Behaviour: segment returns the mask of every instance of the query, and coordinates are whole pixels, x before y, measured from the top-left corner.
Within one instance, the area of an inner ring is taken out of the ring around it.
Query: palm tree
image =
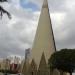
[[[0,0],[0,2],[9,2],[6,0]]]
[[[0,5],[0,12],[1,20],[3,15],[3,14],[7,14],[8,18],[11,19],[11,16],[9,12],[7,11]],[[0,0],[0,2],[9,2],[6,0]]]

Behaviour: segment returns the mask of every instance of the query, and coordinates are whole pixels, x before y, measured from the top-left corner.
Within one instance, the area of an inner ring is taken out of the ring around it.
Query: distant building
[[[7,59],[3,59],[0,63],[1,67],[0,65],[1,68],[0,69],[6,70],[10,70],[10,60],[6,58]]]
[[[4,65],[5,63],[5,70],[10,70],[10,60],[8,59],[3,60],[5,61]]]
[[[21,65],[21,71],[24,75],[25,70],[25,66],[24,68],[25,65],[28,66],[29,66],[29,62],[28,64],[30,57],[30,48],[29,48],[25,50],[25,59],[22,60]]]
[[[1,59],[0,61],[0,71],[2,68],[2,63],[3,63]]]
[[[21,67],[20,58],[15,56],[14,61],[12,62],[10,61],[13,61],[9,58],[4,59],[0,60],[0,70],[10,70],[18,73],[21,72]]]
[[[14,62],[15,64],[19,64],[20,62],[20,58],[16,56],[14,58]]]
[[[30,48],[29,48],[25,50],[25,61],[28,61],[30,57]]]
[[[0,69],[5,69],[4,63],[2,59],[0,62]]]
[[[10,65],[10,70],[15,71],[17,71],[18,64],[13,63],[11,64]]]
[[[20,62],[20,58],[16,56],[13,58],[13,62],[10,63],[10,70],[11,70],[15,72],[19,72],[20,70],[20,64],[21,66]]]

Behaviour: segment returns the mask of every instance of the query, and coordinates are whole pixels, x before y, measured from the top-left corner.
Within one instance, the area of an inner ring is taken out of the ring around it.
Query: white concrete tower
[[[47,63],[48,61],[48,60],[53,52],[55,52],[56,49],[55,44],[53,33],[52,27],[51,20],[49,12],[48,4],[47,0],[44,0],[44,1],[41,12],[39,21],[36,33],[32,48],[31,54],[31,58],[34,59],[35,63],[36,61],[37,67],[39,64],[43,53],[44,53],[46,60]]]

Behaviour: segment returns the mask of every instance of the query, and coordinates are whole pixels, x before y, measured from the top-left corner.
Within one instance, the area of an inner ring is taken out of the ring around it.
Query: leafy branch
[[[8,18],[11,19],[11,16],[9,12],[7,11],[0,5],[0,12],[1,20],[3,15],[3,14],[7,14]],[[0,0],[0,2],[9,2],[6,0]]]

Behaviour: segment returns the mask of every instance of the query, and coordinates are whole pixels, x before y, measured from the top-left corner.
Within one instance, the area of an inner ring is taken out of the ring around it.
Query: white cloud
[[[66,15],[66,13],[56,12],[55,13],[51,13],[51,18],[53,26],[53,28],[57,29],[58,27],[58,29],[62,28],[63,25],[62,25],[64,21],[64,19]]]
[[[2,57],[6,57],[6,56],[11,54],[12,55],[19,55],[24,56],[24,50],[27,48],[32,47],[32,45],[35,34],[38,23],[39,18],[40,14],[40,11],[33,11],[29,9],[24,9],[20,6],[19,1],[20,0],[15,1],[17,0],[12,0],[12,1],[4,5],[5,9],[6,9],[11,13],[12,17],[12,18],[10,21],[6,15],[4,15],[2,20],[0,20],[0,56]],[[69,4],[70,2],[65,1],[65,0],[56,2],[56,0],[50,0],[49,3],[51,15],[52,24],[55,38],[57,49],[68,47],[66,48],[74,48],[74,45],[75,43],[73,42],[75,37],[74,37],[75,35],[72,33],[75,31],[74,27],[75,29],[74,23],[75,25],[75,17],[74,15],[75,11],[73,6],[75,5]],[[41,8],[42,4],[43,1],[41,0],[28,0],[34,2],[36,4]],[[73,36],[74,38],[71,37]],[[72,1],[71,3],[73,3]],[[61,11],[62,10],[64,11]]]
[[[30,9],[24,9],[20,7],[16,8],[17,5],[15,6],[12,5],[17,4],[13,2],[12,4],[8,4],[8,6],[5,5],[8,10],[8,12],[9,10],[12,16],[12,18],[10,21],[7,16],[6,14],[6,16],[4,15],[2,20],[0,22],[0,36],[1,34],[0,39],[1,43],[0,44],[0,49],[1,49],[0,53],[1,57],[5,57],[11,54],[11,55],[16,54],[14,55],[19,55],[24,56],[24,52],[26,48],[28,48],[32,46],[32,40],[34,36],[36,28],[36,24],[38,15],[35,14],[37,13],[30,11],[28,10]]]
[[[63,38],[67,36],[67,33],[64,33],[63,29],[64,27],[63,23],[65,19],[66,15],[66,13],[62,13],[56,12],[55,13],[51,13],[51,17],[52,25],[54,33],[55,39],[58,40],[65,39]],[[63,32],[63,33],[62,34],[62,32]],[[60,37],[57,37],[58,36]]]
[[[72,8],[73,10],[75,6],[75,0],[66,0],[65,4],[68,10],[69,8],[71,12]]]

